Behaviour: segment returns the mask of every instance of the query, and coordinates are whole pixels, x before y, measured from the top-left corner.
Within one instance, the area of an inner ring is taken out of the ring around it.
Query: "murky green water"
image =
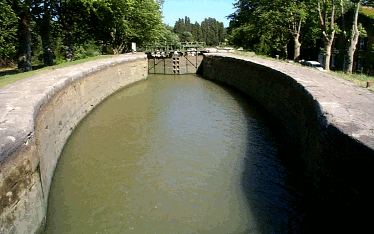
[[[98,107],[77,127],[64,149],[54,175],[49,201],[46,233],[277,233],[286,232],[289,223],[291,196],[285,189],[285,178],[287,174],[277,158],[282,145],[275,136],[273,130],[246,97],[233,90],[202,79],[194,75],[176,76],[150,75],[149,79],[130,86],[115,94]]]

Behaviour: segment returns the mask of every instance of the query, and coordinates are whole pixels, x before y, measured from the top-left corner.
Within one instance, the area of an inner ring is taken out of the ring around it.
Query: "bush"
[[[18,18],[14,12],[5,0],[0,0],[0,57],[0,67],[5,66],[14,59],[16,55],[17,35],[17,26]]]
[[[74,48],[74,60],[77,60],[89,57],[93,57],[96,56],[101,55],[101,46],[96,44],[94,41],[89,41],[81,45],[75,45]]]

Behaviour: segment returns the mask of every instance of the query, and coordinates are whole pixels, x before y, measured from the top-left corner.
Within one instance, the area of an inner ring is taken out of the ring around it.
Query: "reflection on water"
[[[54,175],[49,201],[46,233],[283,233],[290,232],[290,218],[294,216],[292,208],[293,197],[292,190],[287,182],[289,176],[277,156],[283,150],[283,146],[256,107],[244,96],[233,90],[202,79],[194,75],[180,76],[151,75],[148,80],[136,83],[115,94],[98,107],[77,127],[64,149]]]

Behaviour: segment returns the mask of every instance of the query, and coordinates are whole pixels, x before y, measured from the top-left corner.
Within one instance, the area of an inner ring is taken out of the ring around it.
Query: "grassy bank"
[[[369,90],[374,92],[374,77],[361,74],[358,73],[354,74],[345,73],[341,71],[330,71],[329,73],[333,75],[337,76],[344,79],[355,83],[362,87],[365,87],[365,89],[367,85],[367,81],[371,81],[371,83],[372,83],[370,88],[368,88]]]
[[[362,87],[366,88],[367,84],[367,81],[371,81],[372,84],[370,88],[368,88],[369,90],[374,92],[374,77],[359,73],[352,73],[354,74],[345,73],[341,71],[329,71],[328,73],[330,74],[357,84]],[[261,55],[257,55],[253,52],[236,51],[232,53],[235,54],[248,57],[257,57],[270,60],[276,61],[276,59],[268,56]],[[289,62],[286,60],[279,60],[277,61],[284,62]],[[302,66],[301,64],[295,63],[294,62],[295,65]]]
[[[22,73],[18,73],[17,68],[8,69],[4,69],[0,70],[0,88],[4,86],[15,82],[26,78],[44,73],[51,71],[53,69],[57,69],[67,67],[86,62],[91,61],[107,58],[115,56],[119,56],[117,55],[101,55],[99,56],[91,57],[74,61],[62,63],[57,65],[39,68],[37,67],[33,67],[34,70],[27,72]]]

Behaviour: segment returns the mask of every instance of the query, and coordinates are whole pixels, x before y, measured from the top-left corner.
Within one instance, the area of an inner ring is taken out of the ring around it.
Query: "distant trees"
[[[343,34],[350,45],[348,49],[348,67],[352,65],[354,51],[357,44],[358,37],[364,30],[359,30],[360,26],[357,22],[358,12],[361,4],[372,4],[373,1],[357,0],[238,0],[234,5],[236,11],[227,17],[230,19],[229,35],[228,37],[233,44],[247,48],[261,54],[279,54],[284,58],[290,57],[288,53],[289,44],[293,45],[293,54],[292,58],[296,61],[300,60],[301,47],[304,41],[306,46],[310,48],[314,47],[314,51],[318,51],[317,40],[323,41],[324,67],[329,71],[331,53],[331,49],[336,34],[340,34],[341,30],[336,22],[339,17],[341,27],[344,27],[344,14],[350,10],[356,12],[349,35]],[[352,69],[347,68],[347,72],[351,72]]]
[[[222,22],[218,22],[216,19],[210,18],[205,19],[200,25],[197,21],[193,24],[191,23],[190,18],[186,16],[185,19],[180,19],[175,23],[174,27],[174,31],[179,37],[181,42],[187,41],[191,42],[196,41],[202,41],[206,42],[210,46],[215,45],[219,45],[220,43],[225,41],[226,35],[226,30]]]
[[[0,0],[0,23],[1,29],[0,42],[0,58],[3,64],[14,60],[18,61],[19,70],[24,71],[31,70],[32,56],[42,54],[43,64],[52,65],[57,56],[62,56],[64,60],[71,61],[77,53],[73,50],[80,50],[90,43],[90,48],[102,48],[102,53],[121,53],[127,50],[129,42],[134,41],[140,45],[155,41],[162,37],[163,30],[161,6],[164,0]]]

